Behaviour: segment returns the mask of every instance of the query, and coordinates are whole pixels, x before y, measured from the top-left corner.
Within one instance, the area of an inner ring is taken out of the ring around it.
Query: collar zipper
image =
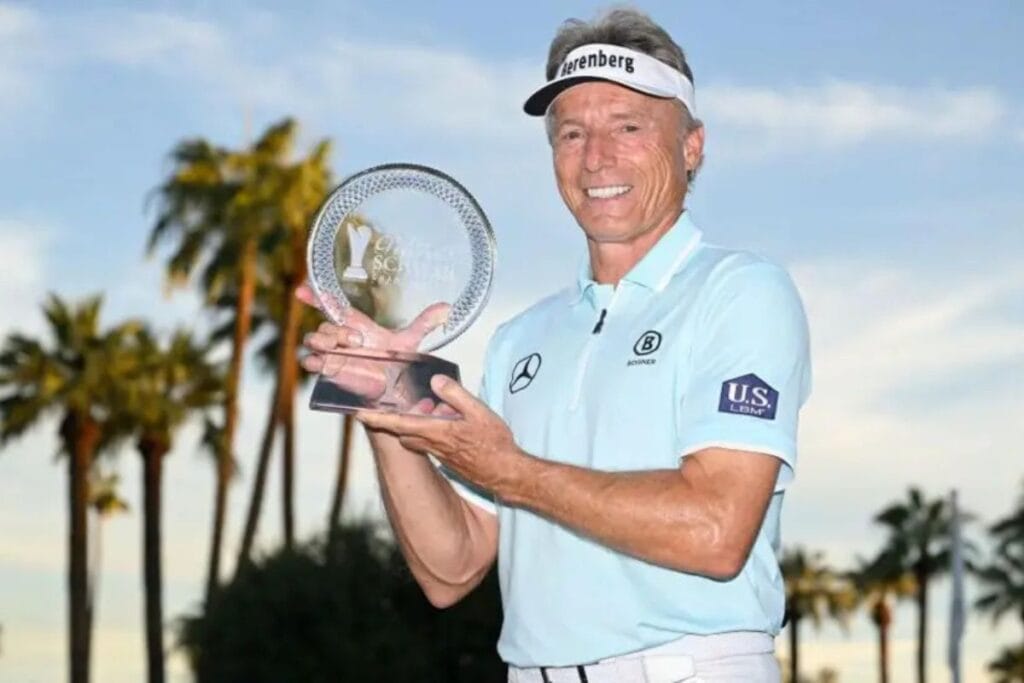
[[[613,292],[606,307],[602,309],[597,322],[588,338],[581,355],[578,366],[574,391],[569,408],[570,412],[574,412],[578,408],[590,355],[598,337],[603,329],[608,313],[613,307],[622,285],[618,285]]]

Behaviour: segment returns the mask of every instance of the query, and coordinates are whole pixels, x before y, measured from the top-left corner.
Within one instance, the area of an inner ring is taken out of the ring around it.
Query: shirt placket
[[[575,412],[579,407],[591,359],[597,350],[598,345],[608,336],[604,331],[613,315],[616,303],[620,298],[623,287],[622,282],[608,294],[608,289],[594,288],[594,295],[598,303],[599,308],[593,328],[588,336],[581,353],[577,365],[573,387],[573,391],[569,407],[569,412]]]

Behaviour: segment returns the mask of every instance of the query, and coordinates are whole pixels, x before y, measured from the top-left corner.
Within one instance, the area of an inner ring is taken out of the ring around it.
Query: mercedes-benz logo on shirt
[[[518,361],[514,367],[511,376],[509,387],[510,393],[515,393],[528,387],[536,376],[542,363],[542,359],[539,353],[532,353]]]

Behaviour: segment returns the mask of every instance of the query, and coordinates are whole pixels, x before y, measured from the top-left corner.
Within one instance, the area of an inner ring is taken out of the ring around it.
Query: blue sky
[[[695,74],[698,111],[708,130],[707,160],[687,205],[710,240],[763,253],[789,267],[808,305],[815,361],[815,393],[803,416],[800,467],[783,515],[785,540],[824,549],[837,564],[871,551],[880,538],[869,516],[914,482],[936,495],[958,485],[963,503],[987,520],[1007,512],[1020,489],[1024,358],[1024,88],[1021,72],[1024,5],[1007,2],[813,2],[643,3],[686,49]],[[493,222],[499,243],[498,273],[490,305],[478,325],[445,352],[476,382],[481,348],[494,325],[569,278],[583,249],[578,230],[555,192],[542,125],[520,114],[521,100],[542,77],[547,44],[562,18],[593,15],[602,5],[583,3],[389,3],[313,2],[291,7],[247,2],[108,4],[0,3],[0,323],[0,332],[42,329],[37,303],[48,288],[71,297],[105,291],[107,319],[148,314],[163,328],[196,323],[196,300],[186,292],[165,298],[158,260],[143,259],[144,240],[152,221],[144,200],[168,169],[167,154],[177,140],[197,134],[223,144],[240,144],[286,114],[301,120],[305,143],[331,136],[338,177],[374,164],[401,160],[432,164],[456,176],[475,194]],[[55,464],[51,423],[0,452],[0,683],[58,680],[63,674],[64,470]],[[96,649],[97,681],[137,681],[142,672],[137,512],[108,522]],[[194,607],[200,593],[212,476],[189,431],[168,461],[167,610],[172,617]],[[326,510],[338,426],[328,416],[304,414],[298,485],[302,533],[316,533]],[[808,670],[831,663],[846,681],[873,680],[873,634],[860,617],[846,636],[831,627],[809,640]],[[982,667],[1000,642],[1020,641],[1020,625],[1006,623],[997,631],[975,618],[968,633],[968,681],[983,680]],[[253,370],[246,385],[240,452],[245,470],[264,411],[267,382]],[[913,612],[900,608],[893,655],[896,681],[911,681]],[[372,471],[362,453],[347,514],[377,514]],[[933,598],[931,665],[942,667],[946,591],[940,587]],[[120,470],[129,502],[138,502],[136,457],[127,453],[105,465]],[[280,536],[274,483],[260,543],[271,548]],[[230,537],[236,534],[249,480],[234,487]]]

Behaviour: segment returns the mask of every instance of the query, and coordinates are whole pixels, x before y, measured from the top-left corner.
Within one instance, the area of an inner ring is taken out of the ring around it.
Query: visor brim
[[[529,97],[523,105],[524,112],[531,116],[544,116],[553,101],[565,90],[575,85],[586,82],[601,81],[610,82],[646,95],[667,99],[673,99],[675,94],[647,86],[643,86],[629,81],[591,75],[589,76],[572,76],[548,82]]]

